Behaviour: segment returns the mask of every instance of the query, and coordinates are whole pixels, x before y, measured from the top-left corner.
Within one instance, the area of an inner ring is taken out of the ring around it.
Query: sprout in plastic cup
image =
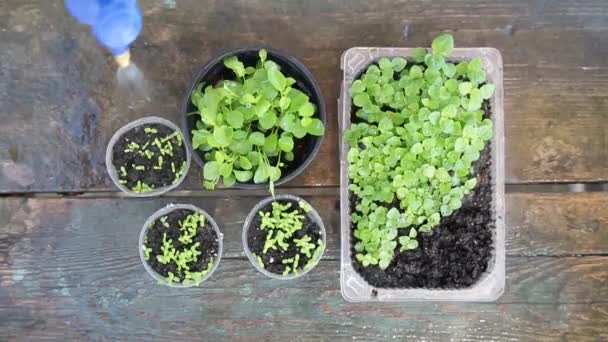
[[[177,205],[170,205],[155,212],[145,223],[141,231],[139,241],[139,252],[142,263],[150,276],[162,284],[173,287],[186,287],[197,286],[210,277],[217,267],[221,258],[223,247],[223,236],[214,220],[203,210],[192,205],[179,204]]]
[[[249,214],[245,222],[242,236],[245,252],[254,267],[262,273],[272,278],[285,280],[296,278],[305,274],[317,265],[323,254],[326,244],[326,232],[321,218],[308,202],[299,197],[290,195],[282,195],[275,198],[271,197],[264,199],[255,206]]]
[[[121,190],[131,196],[140,197],[156,196],[166,192],[176,187],[183,181],[190,166],[190,152],[183,140],[183,135],[180,129],[170,121],[155,117],[147,117],[132,122],[119,129],[110,140],[106,152],[106,164],[109,175],[116,186]]]

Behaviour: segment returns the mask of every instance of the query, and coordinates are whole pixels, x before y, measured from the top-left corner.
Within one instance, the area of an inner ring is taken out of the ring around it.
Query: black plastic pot
[[[212,84],[214,85],[225,79],[235,79],[232,71],[223,65],[223,60],[230,56],[236,56],[247,66],[254,66],[259,59],[258,52],[262,47],[258,48],[243,48],[227,52],[216,57],[209,62],[198,72],[189,88],[182,105],[183,125],[187,144],[191,148],[194,161],[200,166],[204,165],[203,153],[198,150],[192,149],[192,130],[196,128],[196,123],[199,119],[199,115],[186,115],[197,110],[191,101],[191,94],[199,83],[203,82],[207,85]],[[296,58],[285,53],[269,48],[264,47],[267,51],[269,59],[278,64],[285,75],[296,80],[294,87],[305,93],[316,106],[316,111],[314,116],[318,118],[326,125],[326,116],[325,105],[318,84],[309,70]],[[294,151],[294,160],[290,162],[285,161],[286,167],[282,169],[282,177],[276,181],[275,186],[288,182],[303,172],[306,167],[310,164],[316,155],[321,145],[323,137],[307,135],[303,138],[295,140]],[[256,188],[268,188],[268,183],[256,184],[252,181],[247,183],[237,183],[232,187],[249,189]]]

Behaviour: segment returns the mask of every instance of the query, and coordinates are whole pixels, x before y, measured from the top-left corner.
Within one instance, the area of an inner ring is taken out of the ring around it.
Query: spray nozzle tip
[[[124,68],[130,65],[130,53],[128,50],[125,52],[114,56],[114,58],[119,67],[120,68]]]

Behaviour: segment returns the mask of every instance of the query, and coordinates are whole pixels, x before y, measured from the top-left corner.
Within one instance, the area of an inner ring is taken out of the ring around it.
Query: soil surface
[[[294,233],[292,237],[286,240],[290,247],[285,251],[280,248],[267,250],[266,254],[262,254],[268,230],[262,230],[259,228],[262,220],[257,212],[251,226],[249,227],[247,239],[248,246],[251,252],[261,257],[263,261],[265,269],[273,273],[282,275],[287,265],[282,264],[282,260],[291,258],[298,254],[299,250],[293,241],[295,239],[299,239],[306,235],[311,236],[311,243],[315,244],[315,249],[318,245],[318,240],[322,238],[321,231],[318,225],[299,206],[297,201],[291,200],[279,200],[278,202],[282,204],[288,203],[292,203],[292,207],[287,210],[290,212],[296,209],[300,215],[304,215],[303,228]],[[300,254],[299,272],[310,259],[306,255]],[[270,202],[259,211],[268,212],[272,212],[272,202]]]
[[[174,137],[167,141],[171,143],[172,156],[166,153],[161,153],[161,149],[154,143],[155,138],[160,141],[175,132],[170,128],[160,124],[148,124],[134,128],[129,131],[120,138],[113,147],[113,164],[120,180],[126,181],[123,185],[130,189],[134,189],[139,181],[149,186],[154,189],[161,188],[172,184],[180,177],[176,177],[182,166],[186,161],[186,148],[183,142],[180,145],[178,137]],[[134,142],[141,148],[135,149],[131,152],[124,152],[129,149],[129,144]],[[154,169],[154,167],[159,165],[158,162],[162,155],[162,162],[161,169]],[[155,129],[157,133],[146,132],[146,128],[151,129]],[[122,174],[121,167],[125,167],[126,175]],[[164,148],[168,145],[166,141],[160,145]],[[143,170],[136,169],[137,166],[144,166]],[[152,152],[147,155],[143,154],[145,150]]]
[[[495,225],[492,204],[492,166],[490,141],[488,141],[480,154],[480,159],[473,163],[474,173],[477,177],[477,186],[463,198],[462,207],[441,221],[430,233],[419,232],[417,239],[420,246],[416,249],[401,252],[397,246],[394,259],[385,270],[373,265],[365,267],[356,259],[354,247],[357,240],[353,235],[355,227],[351,224],[351,257],[354,268],[370,285],[380,288],[418,288],[449,289],[470,287],[478,281],[487,269],[493,254]],[[350,210],[354,213],[358,197],[350,192]],[[483,104],[486,119],[491,117],[491,109],[487,99]],[[399,235],[406,235],[409,228],[399,230]],[[352,123],[361,120],[352,114]]]
[[[163,264],[157,261],[156,255],[163,255],[161,248],[163,244],[163,233],[167,232],[167,240],[171,238],[174,248],[179,251],[188,249],[197,242],[201,243],[198,249],[202,254],[198,256],[197,261],[189,263],[190,272],[199,272],[207,269],[209,261],[212,257],[217,258],[219,247],[218,236],[210,223],[206,219],[204,227],[198,229],[197,233],[193,239],[192,243],[184,244],[178,240],[181,234],[179,221],[184,221],[187,216],[196,212],[186,209],[177,209],[166,215],[166,223],[168,223],[169,227],[164,226],[160,218],[152,223],[152,227],[148,229],[144,245],[148,248],[151,248],[150,257],[147,262],[153,270],[165,277],[171,272],[182,280],[184,276],[178,272],[178,268],[174,261],[167,264]]]

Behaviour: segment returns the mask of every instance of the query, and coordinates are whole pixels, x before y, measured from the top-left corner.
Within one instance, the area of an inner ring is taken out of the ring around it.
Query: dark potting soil
[[[172,156],[166,153],[161,153],[161,149],[154,143],[155,138],[161,140],[175,132],[170,128],[160,124],[147,124],[137,127],[124,134],[116,143],[113,148],[113,164],[120,180],[127,181],[122,184],[130,189],[134,189],[139,181],[155,189],[171,185],[179,178],[177,176],[182,167],[186,162],[186,147],[183,141],[179,142],[181,138],[175,137],[169,140],[172,147]],[[140,149],[135,149],[131,152],[125,152],[132,141],[139,145]],[[162,155],[162,162],[161,169],[154,169],[158,164],[159,159]],[[145,132],[145,128],[152,129],[157,129],[156,133]],[[153,154],[149,154],[150,158],[144,154],[144,150],[149,150]],[[139,170],[135,168],[138,166],[144,166],[144,170]],[[163,148],[167,146],[167,142],[160,144]],[[123,166],[126,172],[126,177],[121,170]]]
[[[257,212],[254,219],[248,231],[247,241],[250,251],[256,255],[261,257],[264,264],[264,268],[269,271],[276,274],[282,275],[287,265],[282,264],[282,260],[292,258],[300,251],[293,241],[295,239],[299,239],[306,235],[311,236],[311,243],[315,244],[315,250],[318,245],[318,240],[322,238],[319,226],[299,206],[298,202],[293,200],[279,200],[278,202],[282,204],[289,203],[293,204],[287,211],[298,210],[298,214],[303,215],[304,219],[302,229],[294,233],[292,237],[286,240],[290,247],[285,251],[280,248],[274,249],[268,249],[265,254],[262,254],[268,230],[263,230],[259,228],[261,224],[262,220]],[[299,271],[310,259],[306,255],[300,254]],[[268,212],[272,212],[272,202],[270,202],[259,211]]]
[[[477,186],[463,198],[462,206],[448,217],[442,218],[441,223],[428,233],[419,233],[417,239],[419,245],[417,249],[401,252],[397,246],[394,259],[385,270],[373,265],[365,267],[356,259],[354,228],[351,222],[351,259],[355,270],[371,285],[380,288],[424,288],[443,289],[466,288],[476,283],[488,268],[493,252],[493,238],[495,226],[492,208],[491,145],[488,140],[480,154],[480,159],[473,163],[474,174],[477,178]],[[358,197],[350,192],[350,210],[354,213]],[[488,100],[482,104],[486,119],[492,116]],[[400,229],[399,235],[407,235],[406,229]]]
[[[165,222],[168,223],[169,227],[164,226],[160,218],[154,221],[151,228],[148,228],[144,244],[147,248],[151,248],[150,256],[147,262],[152,269],[162,276],[167,277],[169,272],[171,272],[182,280],[184,279],[184,275],[180,273],[174,260],[167,264],[163,264],[158,261],[156,255],[163,255],[161,248],[163,244],[163,233],[167,233],[167,240],[171,238],[174,248],[179,251],[188,249],[197,242],[201,243],[198,249],[202,254],[198,256],[197,261],[189,263],[190,272],[199,272],[207,269],[209,261],[212,257],[216,260],[219,248],[218,235],[206,218],[204,226],[198,230],[191,243],[184,244],[178,240],[181,235],[179,221],[184,221],[187,216],[196,212],[186,209],[177,209],[164,216],[168,217]]]

